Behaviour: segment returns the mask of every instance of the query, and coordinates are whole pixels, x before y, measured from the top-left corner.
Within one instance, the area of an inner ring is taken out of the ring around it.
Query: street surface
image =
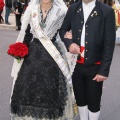
[[[10,76],[13,60],[13,58],[7,55],[7,50],[9,45],[15,42],[18,34],[20,32],[18,32],[14,30],[8,30],[0,29],[0,120],[10,120],[10,111],[9,104],[10,96],[12,85],[12,77]],[[120,45],[116,45],[114,54],[114,58],[111,67],[110,75],[108,79],[104,83],[103,89],[103,93],[101,107],[101,112],[100,119],[98,120],[120,120]],[[80,120],[78,115],[75,120]]]

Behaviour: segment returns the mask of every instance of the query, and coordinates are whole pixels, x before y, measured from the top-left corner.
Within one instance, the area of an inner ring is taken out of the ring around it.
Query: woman
[[[4,1],[2,0],[0,0],[0,25],[4,20],[1,14],[2,14],[4,6]]]
[[[71,94],[69,81],[71,78],[67,65],[60,53],[60,49],[61,44],[57,43],[60,41],[56,41],[56,36],[59,29],[63,21],[67,8],[62,0],[44,0],[40,1],[40,3],[33,0],[27,8],[24,15],[21,30],[17,40],[17,42],[22,42],[28,45],[29,49],[29,53],[19,65],[14,59],[14,62],[12,71],[12,75],[14,78],[13,85],[13,89],[11,99],[11,119],[14,120],[73,120],[74,113],[73,110],[73,102],[70,97]],[[26,34],[24,33],[26,29]]]

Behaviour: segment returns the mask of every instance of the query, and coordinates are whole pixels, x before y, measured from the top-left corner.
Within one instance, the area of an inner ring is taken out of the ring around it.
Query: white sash
[[[71,78],[70,72],[69,70],[66,62],[62,57],[60,53],[53,44],[51,40],[49,39],[47,35],[45,35],[42,29],[41,29],[39,21],[40,21],[39,18],[39,8],[40,10],[39,6],[35,6],[31,12],[32,12],[31,15],[31,20],[32,26],[35,32],[37,37],[47,51],[55,61],[59,67],[66,78],[69,79]]]

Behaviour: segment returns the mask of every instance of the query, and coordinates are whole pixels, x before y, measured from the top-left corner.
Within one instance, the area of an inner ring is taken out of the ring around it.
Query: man
[[[11,10],[12,6],[12,1],[10,0],[5,0],[5,6],[6,10],[5,17],[5,22],[7,25],[11,25],[10,24],[8,20]]]
[[[115,18],[114,11],[112,8],[97,0],[83,0],[81,1],[71,5],[67,13],[62,26],[60,30],[60,34],[61,38],[65,44],[70,53],[75,54],[79,54],[75,68],[75,69],[72,76],[73,82],[73,87],[75,96],[79,111],[81,120],[98,120],[100,113],[100,106],[102,90],[103,81],[105,81],[109,75],[109,71],[112,59],[115,43]],[[71,30],[72,32],[72,39],[67,39],[65,35],[66,32]]]
[[[20,1],[16,0],[14,0],[13,4],[14,8],[15,11],[14,11],[16,18],[16,24],[18,27],[18,29],[15,29],[19,31],[21,28],[21,18],[23,10],[22,3]]]

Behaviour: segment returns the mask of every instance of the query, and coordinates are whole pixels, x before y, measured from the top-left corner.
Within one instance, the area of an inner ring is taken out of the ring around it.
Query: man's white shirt
[[[83,11],[84,19],[84,23],[81,36],[81,46],[85,47],[85,25],[88,18],[93,9],[94,9],[96,0],[95,0],[91,2],[87,4],[86,5],[83,1],[82,3]],[[84,52],[83,50],[82,57],[84,57]]]

